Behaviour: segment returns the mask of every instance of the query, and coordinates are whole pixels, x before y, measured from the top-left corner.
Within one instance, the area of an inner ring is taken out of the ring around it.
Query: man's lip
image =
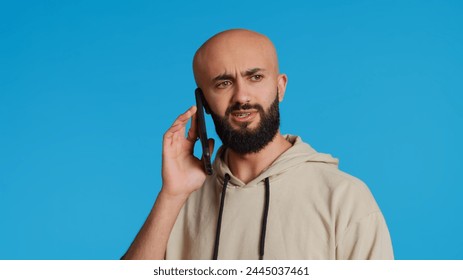
[[[254,113],[258,111],[254,109],[250,110],[235,110],[230,113],[233,114],[237,114],[250,113]]]
[[[236,111],[232,111],[231,114],[230,114],[233,121],[239,123],[245,122],[249,122],[253,120],[256,116],[258,113],[258,111],[256,110],[238,110]]]

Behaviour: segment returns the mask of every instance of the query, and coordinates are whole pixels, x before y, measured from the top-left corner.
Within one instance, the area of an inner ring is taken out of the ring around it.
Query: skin
[[[241,103],[260,104],[264,109],[268,108],[275,98],[276,89],[278,88],[280,103],[283,99],[288,77],[284,74],[279,74],[277,57],[275,48],[268,38],[260,34],[246,30],[230,30],[218,34],[206,42],[197,52],[194,58],[193,67],[196,81],[198,85],[204,92],[205,98],[213,112],[223,117],[227,108],[234,103]],[[232,150],[228,151],[228,164],[234,176],[247,183],[256,177],[280,155],[292,145],[278,132],[274,140],[258,153],[241,155]],[[259,114],[254,113],[248,127],[251,129],[256,127],[260,120]],[[230,114],[229,119],[232,126],[238,128],[240,123]]]
[[[270,40],[261,34],[246,30],[227,30],[212,37],[199,48],[194,57],[193,68],[196,82],[203,91],[206,101],[213,112],[223,117],[228,107],[236,103],[245,104],[260,104],[266,111],[274,100],[278,87],[279,101],[283,101],[287,80],[286,74],[279,74],[276,51]],[[201,161],[193,155],[194,144],[197,138],[196,125],[196,107],[193,106],[177,118],[173,124],[164,134],[162,158],[162,176],[163,186],[145,223],[125,255],[123,259],[164,259],[168,239],[179,212],[190,194],[201,187],[206,177]],[[256,177],[285,151],[292,145],[278,132],[273,141],[257,153],[241,155],[229,149],[228,154],[228,164],[233,175],[246,183]],[[260,122],[260,115],[252,110],[233,112],[227,117],[233,128],[237,128],[246,121],[248,129],[254,129]],[[186,134],[186,126],[190,118],[192,124]],[[244,113],[250,113],[244,118],[237,117]],[[215,143],[210,139],[211,152]]]

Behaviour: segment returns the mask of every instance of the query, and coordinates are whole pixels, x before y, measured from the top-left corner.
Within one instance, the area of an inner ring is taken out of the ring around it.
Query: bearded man
[[[192,154],[197,139],[195,106],[180,115],[164,135],[163,144],[162,173],[163,186],[145,223],[123,259],[394,259],[390,236],[383,216],[368,188],[363,182],[339,170],[337,166],[338,161],[327,154],[318,153],[298,136],[280,134],[279,103],[283,100],[287,83],[287,76],[279,72],[276,50],[268,38],[256,32],[240,29],[234,29],[217,34],[204,43],[194,55],[193,67],[196,83],[202,90],[223,146],[218,150],[213,166],[213,175],[207,177],[201,161]],[[192,125],[186,134],[186,126],[191,117]],[[212,150],[214,142],[209,139]]]

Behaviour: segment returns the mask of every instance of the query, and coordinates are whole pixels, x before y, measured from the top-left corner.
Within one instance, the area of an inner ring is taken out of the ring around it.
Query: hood
[[[284,136],[293,146],[278,157],[272,164],[253,180],[246,184],[237,178],[233,176],[228,166],[224,161],[224,154],[227,150],[222,146],[219,150],[213,165],[217,178],[222,186],[224,175],[227,173],[231,176],[229,183],[230,184],[236,187],[249,187],[254,186],[268,177],[278,176],[280,174],[284,172],[288,169],[303,163],[308,162],[333,164],[333,165],[337,166],[339,161],[328,154],[319,153],[306,143],[298,136],[286,135]]]

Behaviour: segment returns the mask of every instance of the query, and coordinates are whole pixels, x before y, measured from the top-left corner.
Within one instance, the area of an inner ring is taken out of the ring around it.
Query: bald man
[[[193,148],[197,138],[195,105],[179,116],[165,134],[163,141],[162,172],[163,185],[151,212],[139,233],[123,258],[132,259],[393,259],[393,253],[389,233],[383,216],[368,188],[363,182],[337,169],[338,161],[327,154],[318,153],[299,137],[292,135],[281,135],[279,128],[280,120],[279,107],[286,90],[287,76],[279,72],[277,56],[274,46],[267,37],[249,30],[236,29],[222,32],[212,37],[199,48],[194,57],[193,67],[196,84],[201,88],[212,115],[217,133],[224,145],[218,150],[213,165],[213,175],[207,177],[200,159],[193,156]],[[192,124],[187,133],[186,125],[191,118]],[[210,138],[209,143],[213,150],[214,141]]]

